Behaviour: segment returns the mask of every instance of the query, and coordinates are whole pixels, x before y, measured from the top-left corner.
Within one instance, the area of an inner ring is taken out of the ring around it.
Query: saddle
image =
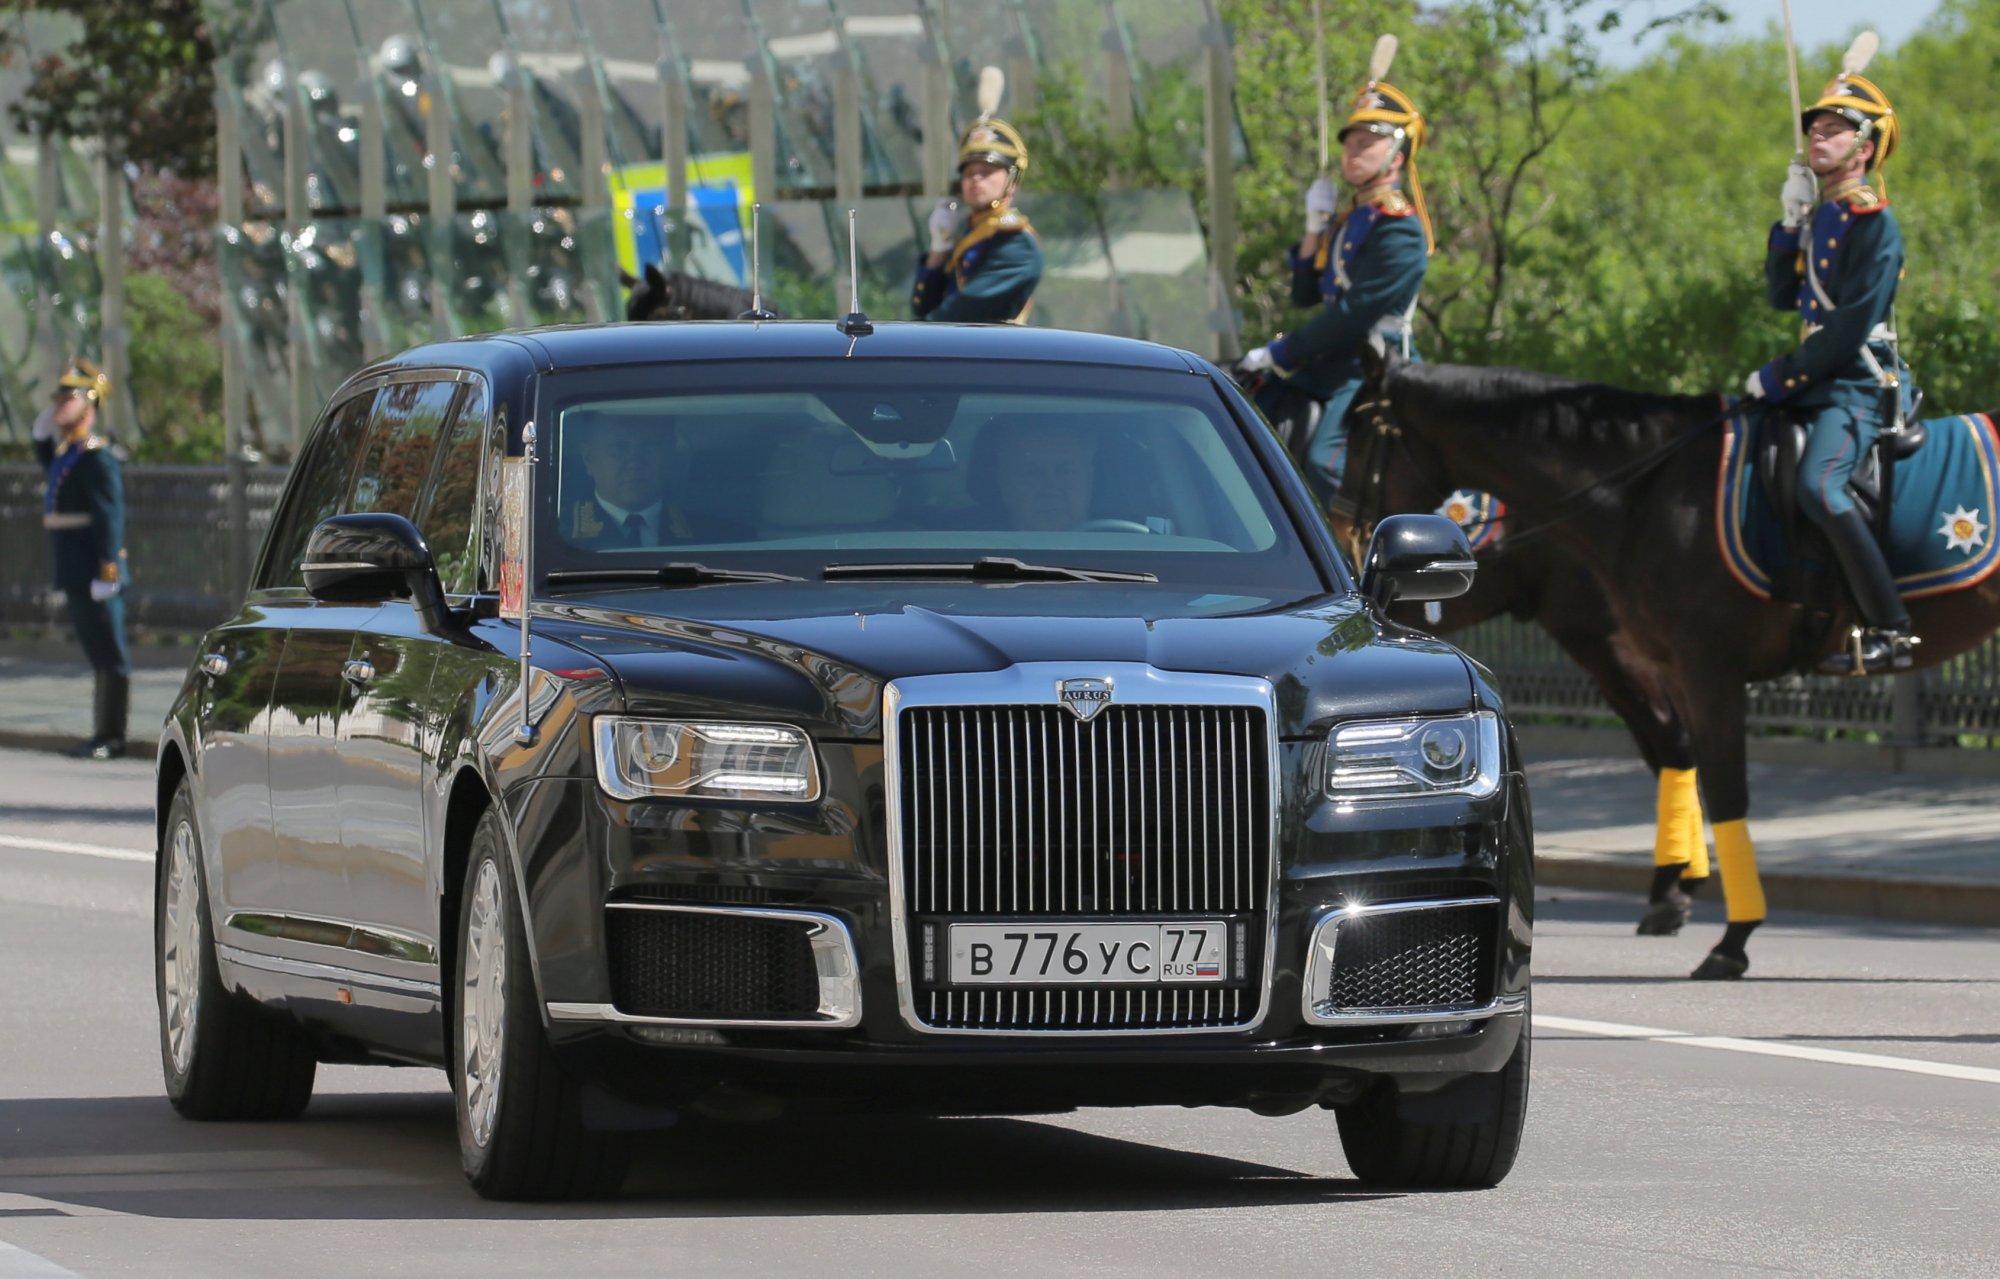
[[[1791,414],[1779,409],[1767,415],[1758,433],[1755,461],[1758,482],[1770,504],[1771,512],[1794,551],[1784,581],[1774,584],[1773,597],[1834,613],[1844,610],[1848,602],[1838,574],[1806,571],[1831,562],[1832,552],[1818,528],[1801,514],[1797,501],[1797,478],[1809,433],[1808,424]],[[1911,413],[1900,431],[1879,433],[1867,449],[1848,482],[1847,490],[1878,540],[1887,548],[1893,501],[1894,463],[1915,455],[1929,437],[1926,425]]]

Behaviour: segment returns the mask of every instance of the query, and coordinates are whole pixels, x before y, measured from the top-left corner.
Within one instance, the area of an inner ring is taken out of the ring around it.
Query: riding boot
[[[1911,622],[1879,545],[1862,514],[1853,508],[1831,514],[1820,526],[1830,543],[1866,626],[1856,630],[1847,648],[1822,660],[1820,673],[1858,675],[1909,668],[1913,663],[1912,649],[1918,641],[1911,633]]]

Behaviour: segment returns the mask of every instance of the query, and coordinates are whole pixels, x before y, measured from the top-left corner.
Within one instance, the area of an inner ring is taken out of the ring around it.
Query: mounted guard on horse
[[[1407,359],[1416,358],[1411,331],[1419,290],[1435,241],[1415,162],[1429,129],[1410,96],[1384,79],[1396,52],[1396,37],[1385,35],[1378,41],[1366,84],[1353,96],[1349,116],[1339,132],[1341,176],[1355,192],[1346,211],[1336,218],[1334,189],[1323,172],[1306,190],[1304,235],[1289,253],[1294,304],[1321,308],[1302,328],[1246,353],[1236,369],[1240,378],[1257,379],[1252,394],[1272,422],[1297,422],[1300,395],[1318,403],[1318,418],[1294,426],[1293,450],[1298,452],[1298,436],[1310,435],[1304,456],[1307,482],[1324,505],[1338,490],[1346,458],[1347,412],[1364,381],[1362,349],[1394,347]]]
[[[1849,487],[1884,431],[1898,437],[1914,414],[1916,391],[1897,347],[1893,309],[1904,258],[1901,232],[1884,191],[1868,185],[1896,150],[1901,125],[1884,91],[1860,74],[1874,49],[1871,35],[1851,47],[1842,70],[1800,116],[1803,143],[1781,190],[1782,218],[1769,232],[1766,265],[1769,300],[1777,309],[1798,312],[1802,322],[1801,346],[1749,374],[1746,394],[1772,407],[1763,425],[1768,439],[1774,426],[1797,422],[1805,431],[1791,494],[1799,512],[1825,536],[1865,625],[1854,629],[1848,647],[1821,662],[1821,672],[1856,675],[1910,667],[1917,638],[1877,534]]]

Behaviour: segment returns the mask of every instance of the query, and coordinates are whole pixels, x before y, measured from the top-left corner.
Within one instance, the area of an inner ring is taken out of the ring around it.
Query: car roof
[[[1181,372],[1198,371],[1196,356],[1156,343],[1092,333],[1000,325],[962,325],[909,322],[877,322],[872,333],[852,339],[827,319],[754,322],[724,320],[623,322],[545,327],[463,338],[419,346],[372,367],[372,371],[411,366],[493,367],[516,364],[525,353],[541,371],[665,362],[758,359],[875,358],[910,359],[942,358],[1087,364]]]

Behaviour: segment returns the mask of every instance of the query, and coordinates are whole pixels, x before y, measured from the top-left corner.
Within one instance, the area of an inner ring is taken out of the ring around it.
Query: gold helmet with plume
[[[961,173],[967,164],[977,162],[991,163],[1009,169],[1016,182],[1029,166],[1029,154],[1021,135],[1014,127],[994,114],[1004,93],[1005,77],[999,67],[988,66],[981,69],[976,98],[979,114],[961,137],[956,169]]]
[[[93,405],[102,406],[108,399],[112,390],[110,379],[99,366],[88,360],[78,357],[66,367],[57,382],[60,388],[80,390]]]
[[[1337,136],[1342,140],[1356,128],[1397,140],[1399,151],[1404,155],[1409,196],[1418,213],[1430,249],[1435,250],[1434,232],[1416,165],[1417,154],[1428,138],[1428,125],[1410,96],[1384,79],[1398,51],[1397,37],[1386,33],[1377,40],[1369,66],[1367,82],[1352,98],[1350,113]]]
[[[1849,121],[1857,128],[1856,146],[1863,141],[1875,141],[1875,149],[1869,168],[1878,168],[1890,158],[1900,141],[1900,123],[1885,93],[1875,84],[1861,75],[1879,47],[1879,39],[1873,31],[1864,31],[1855,40],[1843,58],[1841,73],[1826,83],[1817,101],[1804,109],[1801,115],[1801,128],[1809,128],[1813,119],[1820,114],[1831,113]]]

